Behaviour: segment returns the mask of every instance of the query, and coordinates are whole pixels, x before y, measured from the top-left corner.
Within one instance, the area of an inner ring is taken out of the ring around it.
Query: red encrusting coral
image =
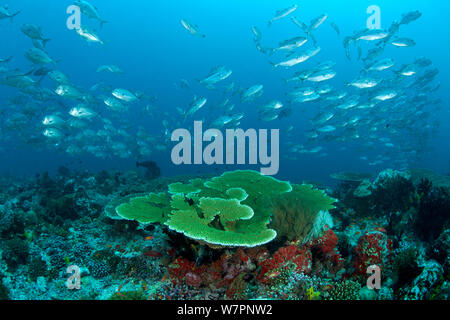
[[[296,271],[294,272],[307,274],[311,273],[312,269],[326,270],[331,273],[335,273],[343,268],[343,260],[337,249],[338,237],[331,229],[327,229],[321,238],[316,239],[302,246],[294,242],[278,249],[271,257],[268,251],[265,247],[261,247],[244,249],[240,248],[233,252],[227,251],[217,260],[209,264],[198,266],[194,263],[183,258],[176,258],[169,267],[169,273],[174,283],[184,283],[190,286],[197,287],[203,286],[215,287],[216,289],[227,288],[233,283],[236,285],[241,282],[243,275],[248,274],[254,277],[258,281],[266,284],[270,283],[282,273]],[[240,281],[235,280],[239,277],[242,277]]]
[[[355,273],[359,275],[365,275],[369,266],[375,265],[383,269],[385,263],[389,253],[391,249],[391,243],[386,234],[379,231],[373,232],[368,232],[359,239],[357,247],[355,249],[355,258],[354,262],[355,266]]]
[[[283,271],[287,271],[291,268],[295,269],[299,273],[303,273],[308,274],[311,270],[312,254],[308,248],[300,248],[295,245],[289,245],[285,247],[282,247],[275,252],[272,258],[267,259],[261,262],[261,270],[256,278],[263,283],[267,283],[278,276]]]
[[[338,238],[336,234],[329,228],[327,228],[322,237],[314,240],[310,241],[309,245],[313,247],[319,248],[324,254],[327,254],[333,251],[336,247],[338,243]]]
[[[311,241],[307,244],[311,249],[313,253],[314,259],[313,266],[314,274],[320,274],[324,269],[333,274],[334,274],[341,270],[344,266],[344,260],[341,255],[338,251],[337,246],[338,242],[338,238],[334,231],[327,227],[326,231],[323,233],[322,237],[315,239]],[[318,251],[320,254],[314,256]]]
[[[174,284],[178,282],[179,283],[186,281],[186,275],[189,273],[193,274],[199,272],[198,268],[196,267],[195,263],[183,258],[177,258],[169,265],[168,270]]]
[[[185,278],[186,284],[198,288],[202,284],[202,280],[200,276],[197,274],[193,272],[188,272],[187,274],[186,272]]]

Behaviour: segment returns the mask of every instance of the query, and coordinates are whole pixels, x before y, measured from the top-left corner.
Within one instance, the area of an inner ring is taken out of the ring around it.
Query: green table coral
[[[129,220],[136,220],[142,224],[157,223],[165,225],[170,229],[183,234],[187,237],[207,244],[212,247],[252,247],[271,242],[277,235],[277,231],[268,227],[271,218],[274,199],[293,190],[289,182],[280,181],[272,177],[265,176],[256,171],[244,170],[227,172],[220,176],[209,179],[193,179],[188,184],[176,183],[169,185],[167,193],[152,194],[128,197],[119,203],[114,201],[115,208],[110,215]],[[110,206],[108,211],[112,211]]]
[[[154,193],[144,196],[130,197],[128,202],[123,203],[116,207],[116,211],[118,215],[129,220],[135,220],[142,224],[159,223],[164,224],[168,220],[168,216],[170,212],[170,198],[164,193],[155,194]]]

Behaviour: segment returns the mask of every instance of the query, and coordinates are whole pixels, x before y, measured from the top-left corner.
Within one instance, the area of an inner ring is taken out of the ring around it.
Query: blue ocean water
[[[259,102],[236,106],[247,115],[241,122],[241,128],[285,128],[293,124],[296,134],[292,137],[280,136],[280,178],[291,180],[314,180],[325,181],[331,173],[338,171],[373,171],[397,165],[387,162],[377,166],[369,166],[359,157],[369,155],[367,150],[358,150],[358,142],[343,142],[337,145],[328,146],[324,156],[303,155],[292,161],[283,157],[289,147],[282,144],[288,140],[303,143],[305,131],[310,129],[309,119],[314,115],[314,110],[294,106],[292,114],[284,119],[266,123],[257,120],[256,105],[275,99],[286,100],[286,86],[282,79],[292,74],[291,70],[275,69],[268,61],[272,59],[257,51],[252,39],[251,26],[258,26],[263,34],[263,42],[271,46],[300,34],[299,29],[287,18],[267,27],[267,21],[274,16],[276,10],[291,6],[296,1],[243,1],[233,0],[199,1],[180,1],[100,0],[92,1],[107,22],[101,29],[97,21],[83,17],[82,22],[95,28],[104,41],[104,45],[88,44],[73,31],[66,28],[66,9],[72,1],[28,0],[16,0],[8,4],[11,11],[20,10],[20,14],[11,22],[7,19],[0,21],[1,44],[0,53],[2,57],[13,56],[10,67],[26,71],[32,66],[23,54],[31,45],[31,41],[19,30],[23,24],[30,23],[40,26],[44,35],[52,39],[45,47],[50,56],[58,61],[57,68],[69,76],[80,87],[89,88],[100,81],[111,85],[144,92],[150,96],[156,96],[158,111],[154,117],[143,117],[133,105],[125,115],[131,127],[124,129],[133,132],[133,126],[141,125],[157,136],[163,131],[161,111],[175,117],[177,107],[187,108],[194,95],[207,96],[210,101],[220,102],[223,93],[205,88],[196,83],[196,79],[204,78],[214,66],[225,65],[233,70],[232,81],[245,88],[258,83],[264,84],[264,96]],[[339,38],[327,22],[314,33],[322,50],[317,56],[304,64],[310,67],[324,60],[335,60],[338,76],[330,82],[334,86],[345,89],[344,83],[357,77],[363,64],[359,61],[346,59],[342,38],[366,27],[367,11],[369,5],[378,5],[381,10],[381,25],[386,29],[404,13],[417,10],[423,14],[420,19],[401,28],[401,36],[414,39],[418,45],[411,48],[387,48],[384,54],[405,65],[421,55],[429,58],[440,72],[435,81],[442,84],[433,97],[442,99],[441,108],[432,114],[431,119],[440,121],[437,135],[432,137],[419,160],[412,163],[413,167],[424,167],[444,173],[450,172],[450,133],[448,101],[450,89],[447,77],[449,70],[449,29],[445,24],[450,8],[450,2],[441,0],[425,1],[352,0],[300,1],[295,16],[307,22],[323,13],[340,28],[341,34]],[[0,171],[17,175],[47,171],[54,172],[60,165],[83,170],[126,169],[135,167],[136,156],[126,160],[113,156],[106,159],[98,159],[90,155],[71,156],[55,149],[50,142],[48,147],[37,150],[32,146],[17,144],[12,139],[2,143],[1,138]],[[173,166],[170,157],[171,144],[167,151],[155,152],[145,158],[156,161],[165,175],[218,171],[225,171],[225,167],[213,168],[206,166]],[[180,19],[186,19],[198,25],[207,38],[193,37],[180,24]],[[117,64],[125,71],[125,75],[99,74],[94,71],[103,64]],[[17,89],[0,86],[0,104],[5,108],[7,98],[17,94]],[[181,79],[187,79],[192,85],[190,90],[179,90],[175,85]],[[54,90],[55,84],[45,78],[41,85]],[[413,139],[414,129],[402,138],[406,141]],[[30,128],[18,126],[17,131],[30,132]],[[344,151],[338,149],[347,144],[352,147]],[[198,119],[206,114],[199,112]]]

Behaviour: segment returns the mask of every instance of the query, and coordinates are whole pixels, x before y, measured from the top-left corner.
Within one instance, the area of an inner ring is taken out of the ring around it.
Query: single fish
[[[331,27],[334,29],[338,36],[340,36],[340,30],[336,23],[332,22],[330,22]]]
[[[32,39],[32,43],[34,47],[39,49],[45,51],[45,48],[46,42],[42,41],[44,40],[36,39]]]
[[[275,120],[279,117],[279,115],[278,113],[271,110],[266,110],[260,114],[260,119],[265,122],[269,122]]]
[[[322,127],[317,130],[319,132],[323,133],[327,133],[332,132],[336,130],[336,127],[332,125],[329,125]]]
[[[60,117],[56,115],[47,115],[49,116],[45,116],[42,122],[43,125],[46,126],[61,126],[65,124],[65,121]]]
[[[115,89],[112,93],[113,96],[118,99],[129,103],[138,101],[139,99],[137,96],[128,90],[126,89]]]
[[[199,83],[202,84],[209,85],[213,85],[219,82],[227,79],[231,76],[233,72],[231,70],[224,66],[220,66],[218,67],[213,69],[210,73],[205,79],[199,80]]]
[[[396,97],[398,94],[396,91],[392,90],[387,90],[379,93],[374,97],[374,100],[383,101],[390,100]]]
[[[272,100],[274,101],[271,101],[265,105],[261,107],[261,110],[278,110],[284,107],[283,103],[277,100]]]
[[[289,60],[283,61],[277,64],[273,64],[275,68],[278,67],[284,67],[288,68],[299,64],[308,60],[315,55],[320,52],[321,48],[317,47],[318,48],[313,48],[302,53]]]
[[[55,93],[58,95],[62,97],[67,97],[65,98],[80,100],[85,98],[84,94],[81,93],[78,89],[71,85],[67,84],[61,84],[56,88]]]
[[[316,29],[325,22],[328,17],[328,15],[327,14],[323,14],[319,16],[311,21],[309,29],[310,33],[311,32]]]
[[[418,73],[417,67],[415,64],[412,64],[408,65],[404,65],[401,69],[397,71],[398,74],[409,77],[414,75]]]
[[[127,108],[123,103],[122,105],[121,101],[113,97],[109,97],[104,100],[105,105],[109,107],[109,109],[113,110],[114,111],[126,111],[127,109]]]
[[[55,128],[47,128],[49,129],[45,129],[42,134],[46,137],[52,139],[62,138],[64,135],[61,131]]]
[[[269,19],[268,25],[271,26],[273,22],[281,19],[284,18],[289,15],[296,11],[298,9],[298,5],[296,4],[288,8],[276,11],[275,15],[270,21]]]
[[[294,97],[303,97],[312,95],[316,92],[315,91],[313,88],[307,87],[305,88],[301,88],[297,89],[294,91],[288,94]]]
[[[394,66],[395,64],[395,63],[392,59],[388,58],[377,61],[376,61],[369,66],[367,70],[370,71],[382,71],[390,68]]]
[[[25,56],[30,61],[35,64],[49,64],[51,63],[56,64],[56,62],[47,55],[47,53],[41,50],[34,47],[26,51]]]
[[[417,11],[410,12],[406,14],[403,14],[402,18],[400,22],[400,24],[405,24],[405,25],[410,23],[418,19],[422,16],[422,13],[416,10]]]
[[[54,81],[61,84],[70,84],[70,82],[69,77],[60,71],[58,70],[53,70],[48,73],[48,76]]]
[[[251,28],[252,34],[253,32],[254,40],[255,42],[259,42],[262,38],[262,35],[260,31],[256,26],[252,26]]]
[[[303,103],[308,102],[312,102],[317,100],[320,99],[320,94],[319,94],[316,92],[313,93],[313,94],[305,96],[300,96],[294,99],[294,102]]]
[[[10,18],[12,23],[14,17],[18,15],[21,12],[19,11],[18,11],[14,13],[10,13],[7,5],[3,5],[5,6],[0,6],[0,20]]]
[[[355,87],[361,89],[372,88],[378,85],[381,81],[381,80],[374,79],[372,78],[364,77],[353,81],[347,85]]]
[[[99,14],[97,8],[88,2],[84,0],[75,0],[74,4],[80,8],[81,12],[87,16],[88,17],[92,19],[98,20],[100,23],[100,27],[102,27],[104,23],[107,23],[107,21],[102,19]]]
[[[259,97],[263,94],[263,90],[264,86],[259,84],[250,87],[242,94],[241,99],[243,101],[248,101],[253,100]]]
[[[387,37],[388,37],[389,33],[385,31],[372,29],[365,32],[361,35],[355,38],[357,39],[354,40],[358,41],[362,40],[369,41],[374,41],[381,40]]]
[[[54,69],[51,68],[46,66],[42,66],[44,67],[41,67],[34,71],[33,74],[35,76],[41,76],[41,77],[45,76]]]
[[[182,26],[192,35],[202,37],[200,38],[205,38],[206,36],[206,35],[199,32],[199,27],[196,25],[190,23],[186,20],[182,19],[181,22]]]
[[[334,70],[330,70],[329,69],[325,70],[322,70],[314,73],[307,78],[306,81],[316,82],[320,82],[329,80],[334,78],[337,74]]]
[[[295,17],[291,17],[292,22],[304,32],[307,33],[309,32],[308,27],[305,23],[299,20]]]
[[[204,107],[207,102],[207,98],[200,98],[194,97],[194,101],[191,103],[190,108],[187,112],[185,116],[185,118],[194,114],[203,107]]]
[[[213,127],[216,128],[220,128],[228,124],[232,121],[233,121],[233,118],[229,116],[224,115],[215,120],[212,124]]]
[[[115,65],[103,65],[99,67],[98,67],[96,71],[98,73],[106,71],[113,73],[120,74],[124,73],[123,72],[121,68]]]
[[[348,100],[341,104],[336,107],[337,109],[346,110],[356,107],[359,103],[359,96],[353,96],[346,99]]]
[[[79,105],[79,106],[72,108],[69,112],[69,114],[73,117],[81,119],[89,119],[97,115],[96,114],[96,113],[90,109],[82,105]]]
[[[43,42],[45,47],[45,43],[51,40],[43,37],[42,33],[41,28],[35,25],[31,24],[25,24],[21,26],[21,31],[30,38],[34,40],[39,40]]]
[[[101,45],[105,44],[104,43],[99,37],[96,33],[96,31],[86,26],[81,26],[81,27],[76,29],[76,33],[88,42],[91,43],[91,42],[103,44]]]
[[[415,41],[413,39],[405,38],[396,38],[390,41],[391,44],[398,47],[412,47],[416,45]]]
[[[32,74],[33,70],[29,72],[24,74],[19,72],[9,72],[4,75],[3,74],[0,78],[0,83],[5,85],[23,90],[31,87],[36,86],[37,82],[28,76]]]
[[[7,58],[2,59],[4,58],[0,58],[0,63],[9,63],[12,59],[13,57],[11,56]]]
[[[284,50],[291,51],[296,49],[304,45],[308,40],[307,38],[303,37],[299,36],[301,37],[297,37],[287,40],[283,41],[280,43],[278,48],[274,49],[274,51],[279,51]]]

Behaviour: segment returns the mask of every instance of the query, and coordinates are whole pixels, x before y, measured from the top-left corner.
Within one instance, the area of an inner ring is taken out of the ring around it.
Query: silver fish
[[[140,99],[134,94],[128,90],[126,89],[118,88],[120,89],[115,89],[112,93],[113,96],[118,99],[123,101],[131,103],[131,102],[135,102]]]
[[[284,61],[281,62],[277,64],[273,64],[275,68],[276,67],[286,67],[286,68],[294,66],[306,61],[320,52],[321,48],[317,47],[318,48],[313,48],[306,51],[298,55],[291,59]]]
[[[106,24],[107,22],[108,21],[102,19],[99,14],[97,8],[88,2],[84,0],[74,0],[74,4],[80,8],[81,12],[90,18],[98,20],[100,23],[101,28],[105,22]]]
[[[269,27],[273,22],[281,19],[284,18],[294,12],[298,9],[298,5],[296,4],[294,4],[294,5],[288,8],[276,11],[275,15],[268,23]]]
[[[96,31],[86,26],[81,26],[81,27],[76,29],[76,33],[88,42],[90,42],[99,43],[103,45],[104,43],[99,37],[96,32]]]
[[[192,35],[197,36],[204,38],[206,37],[206,35],[199,32],[199,27],[196,25],[190,23],[186,20],[182,19],[181,22],[182,26]]]
[[[0,20],[9,18],[12,21],[14,17],[18,15],[21,12],[19,11],[18,11],[14,13],[10,13],[7,5],[3,5],[5,6],[0,6]]]

